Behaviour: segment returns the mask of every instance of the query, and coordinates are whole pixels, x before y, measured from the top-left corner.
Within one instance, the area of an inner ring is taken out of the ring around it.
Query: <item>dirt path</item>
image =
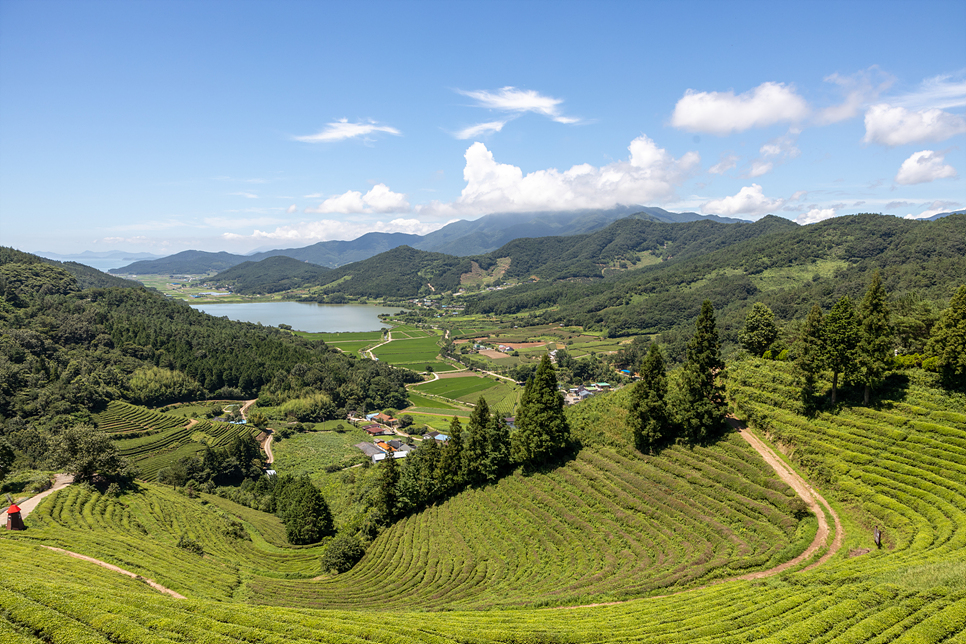
[[[257,402],[257,399],[247,401],[240,407],[239,412],[243,419],[247,419],[246,413],[249,408]]]
[[[21,511],[21,517],[26,518],[39,504],[46,497],[70,485],[75,478],[69,474],[55,474],[55,480],[54,484],[51,488],[17,504]],[[7,520],[7,513],[6,509],[0,515],[0,524],[5,527]]]
[[[801,570],[808,571],[820,566],[837,553],[844,541],[844,531],[839,517],[824,498],[815,491],[804,479],[785,464],[772,449],[751,432],[743,422],[729,415],[728,422],[752,448],[756,450],[781,479],[794,489],[815,515],[820,525],[813,542],[797,557],[770,569],[720,580],[698,587],[668,594],[648,597],[648,599],[656,599],[693,591],[732,581],[761,579],[779,574],[805,562],[826,545],[831,531],[825,515],[819,503],[825,507],[834,520],[835,535],[825,554],[815,562]],[[546,610],[564,610],[623,604],[636,599],[619,601],[551,608]]]
[[[100,560],[52,546],[40,546],[56,552],[57,552],[98,565],[105,568],[132,578],[142,580],[154,589],[178,599],[186,599],[183,595],[165,587],[150,579],[145,578],[132,572]]]
[[[142,580],[155,589],[179,599],[185,599],[185,597],[174,591],[160,585],[152,580],[144,578],[136,574],[113,565],[81,554],[50,546],[40,546],[50,550],[62,553],[75,558],[90,562],[108,569],[128,576],[133,578]],[[70,485],[74,480],[73,476],[65,474],[56,474],[55,483],[52,488],[18,504],[21,509],[21,515],[24,519],[35,509],[44,498]],[[6,525],[7,513],[5,510],[0,516],[0,522]]]
[[[269,434],[262,446],[262,448],[265,452],[267,457],[266,460],[266,464],[272,464],[274,459],[273,454],[271,448],[271,444],[273,440],[273,433],[269,433]],[[271,432],[273,430],[267,430]]]
[[[371,347],[364,352],[369,354],[370,359],[375,360],[376,359],[372,352],[375,349],[387,344],[392,341],[392,336],[391,330],[387,332],[386,340],[378,344]]]

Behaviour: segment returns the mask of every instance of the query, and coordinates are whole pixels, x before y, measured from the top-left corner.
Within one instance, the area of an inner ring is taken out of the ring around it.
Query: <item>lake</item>
[[[388,326],[377,318],[379,314],[398,313],[400,308],[361,304],[322,304],[299,302],[276,302],[235,303],[216,303],[192,305],[192,307],[217,317],[226,316],[232,320],[250,322],[270,326],[286,324],[299,331],[314,332],[374,331]]]

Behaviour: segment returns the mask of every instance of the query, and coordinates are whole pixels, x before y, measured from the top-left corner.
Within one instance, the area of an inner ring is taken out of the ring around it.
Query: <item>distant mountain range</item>
[[[472,221],[463,220],[451,223],[427,235],[417,235],[401,233],[369,233],[350,241],[327,241],[300,248],[272,250],[249,255],[191,250],[158,259],[140,261],[109,271],[116,274],[198,274],[213,271],[222,271],[245,262],[257,262],[269,257],[283,256],[329,268],[335,268],[363,260],[401,246],[463,257],[489,253],[515,239],[583,234],[600,230],[616,220],[630,217],[669,223],[678,223],[707,220],[723,223],[750,223],[745,220],[693,213],[676,213],[653,207],[621,207],[605,210],[584,210],[564,212],[504,213],[488,215]]]

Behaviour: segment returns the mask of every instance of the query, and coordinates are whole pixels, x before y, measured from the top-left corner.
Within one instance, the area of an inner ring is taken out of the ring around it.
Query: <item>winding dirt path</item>
[[[266,454],[266,463],[270,465],[274,460],[273,454],[271,448],[271,444],[273,440],[273,433],[269,433],[268,437],[263,444],[262,447]],[[274,430],[269,430],[267,431],[271,432]]]
[[[726,420],[754,450],[759,453],[766,462],[802,499],[817,518],[819,527],[812,543],[798,556],[770,569],[715,581],[703,586],[657,596],[651,596],[645,599],[656,599],[693,591],[724,583],[740,580],[753,580],[774,576],[799,565],[812,557],[827,544],[831,531],[822,505],[834,520],[835,534],[826,552],[815,562],[802,569],[802,571],[811,570],[823,564],[838,552],[844,540],[844,531],[839,517],[824,498],[819,494],[798,474],[793,470],[766,444],[747,428],[745,423],[730,415]],[[575,606],[555,607],[546,610],[564,610],[623,604],[637,599],[596,603]]]
[[[145,578],[132,572],[106,562],[60,548],[43,545],[44,548],[67,555],[71,557],[86,561],[132,578],[142,580],[154,589],[178,599],[186,599],[185,596],[165,587],[150,579]]]
[[[153,581],[109,563],[56,547],[41,545],[41,547],[92,563],[108,569],[145,582],[154,589],[178,599],[185,599],[184,596]],[[55,483],[52,488],[18,504],[21,509],[21,515],[24,519],[38,506],[43,499],[73,483],[75,477],[65,474],[56,474]],[[5,525],[8,512],[4,511],[0,516],[0,520]]]

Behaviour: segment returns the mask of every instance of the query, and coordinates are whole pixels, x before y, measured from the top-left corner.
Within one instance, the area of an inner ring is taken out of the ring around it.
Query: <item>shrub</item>
[[[177,544],[177,547],[197,555],[202,556],[204,555],[204,550],[202,545],[198,542],[190,538],[186,534],[182,533]]]
[[[321,561],[323,569],[340,573],[350,570],[365,554],[365,550],[358,538],[351,534],[340,533],[329,545]]]

